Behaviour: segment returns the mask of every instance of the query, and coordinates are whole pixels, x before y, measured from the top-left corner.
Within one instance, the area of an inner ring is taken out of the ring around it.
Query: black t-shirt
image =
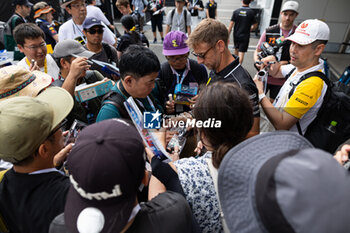
[[[115,48],[108,44],[103,43],[103,46],[101,52],[97,53],[96,53],[90,58],[93,59],[104,62],[114,65],[118,65],[118,59],[117,52]],[[113,77],[107,73],[103,71],[102,70],[100,66],[94,63],[94,64],[91,65],[90,70],[96,70],[100,72],[104,77],[109,77],[107,78],[113,79]],[[86,44],[85,47],[87,50]],[[108,50],[108,51],[105,50],[109,49]]]
[[[205,8],[208,9],[209,17],[215,19],[215,12],[217,8],[217,4],[215,1],[214,4],[213,4],[209,2],[207,3]]]
[[[190,5],[191,3],[190,7],[199,6],[200,8],[204,8],[203,2],[200,0],[189,0]],[[190,9],[189,11],[191,14],[191,16],[198,16],[198,10]]]
[[[192,232],[192,221],[191,210],[185,198],[181,194],[169,191],[160,194],[148,202],[140,203],[140,209],[135,218],[131,226],[127,229],[126,233],[146,233],[150,232],[155,233],[188,233]],[[64,222],[64,214],[61,214],[52,221],[50,228],[50,233],[69,233]]]
[[[57,171],[30,175],[31,174],[16,173],[12,168],[5,174],[3,179],[0,184],[0,211],[11,233],[32,233],[44,233],[48,232],[50,223],[56,216],[64,211],[66,197],[70,184],[69,179]]]
[[[220,81],[237,83],[240,87],[247,91],[250,100],[252,104],[254,117],[260,117],[259,102],[258,94],[258,90],[255,84],[250,75],[239,63],[239,59],[235,59],[235,60],[221,71],[218,73],[213,72],[215,71],[211,71],[209,77],[211,78],[211,82]]]
[[[180,194],[169,191],[160,194],[151,200],[147,202],[140,204],[141,209],[136,216],[134,221],[130,228],[125,233],[138,233],[143,232],[162,233],[166,232],[167,233],[188,233],[192,232],[192,221],[191,210],[185,198]]]
[[[239,39],[245,39],[250,37],[250,31],[251,25],[255,24],[257,22],[256,19],[254,11],[251,8],[247,7],[241,7],[233,12],[231,19],[235,24],[234,23],[234,28],[233,32],[234,38]]]

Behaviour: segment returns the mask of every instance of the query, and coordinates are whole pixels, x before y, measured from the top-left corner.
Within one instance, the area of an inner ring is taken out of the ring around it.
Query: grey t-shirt
[[[177,30],[186,33],[186,26],[191,26],[191,15],[188,10],[183,9],[183,11],[180,15],[176,10],[176,8],[175,8],[168,13],[167,17],[166,24],[171,26],[171,31],[175,31]],[[185,14],[186,16],[187,25],[185,25],[185,18],[184,20]],[[174,13],[172,12],[175,11]],[[172,16],[173,14],[173,18]],[[186,11],[186,14],[185,13]]]

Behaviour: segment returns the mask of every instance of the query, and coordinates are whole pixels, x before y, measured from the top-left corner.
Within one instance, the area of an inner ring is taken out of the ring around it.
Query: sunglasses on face
[[[95,33],[102,34],[103,34],[104,30],[102,29],[90,29],[86,31],[91,34],[97,34]]]

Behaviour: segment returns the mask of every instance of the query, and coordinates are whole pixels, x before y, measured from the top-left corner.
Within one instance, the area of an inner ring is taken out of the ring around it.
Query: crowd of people
[[[254,54],[255,67],[260,71],[269,72],[265,81],[258,74],[252,77],[242,65],[249,43],[250,32],[256,29],[257,23],[253,11],[249,8],[250,0],[242,0],[242,7],[234,11],[229,26],[217,19],[217,3],[213,0],[175,0],[175,8],[167,12],[163,34],[164,0],[117,0],[116,6],[121,13],[122,35],[107,19],[94,0],[61,0],[61,7],[72,17],[57,29],[53,23],[54,9],[45,1],[32,4],[27,0],[14,0],[15,13],[8,21],[11,31],[6,37],[5,47],[12,43],[12,50],[18,52],[18,61],[0,68],[0,232],[71,232],[89,233],[110,232],[205,232],[252,232],[343,233],[350,227],[347,214],[350,197],[350,173],[342,166],[349,162],[350,145],[343,145],[336,151],[319,150],[304,136],[315,119],[332,87],[324,79],[324,64],[321,56],[330,37],[328,24],[318,19],[307,19],[298,26],[293,23],[299,13],[299,2],[286,0],[280,11],[280,23],[268,27],[262,34]],[[165,62],[161,63],[144,34],[145,14],[151,12],[153,43],[157,42],[156,28],[160,34]],[[151,122],[160,116],[160,129],[147,129],[145,122],[149,113],[153,115]],[[77,89],[101,86],[110,83],[109,89],[101,94],[101,87],[79,95]],[[229,50],[229,39],[233,30],[234,54]],[[26,22],[32,8],[34,12],[35,23]],[[275,48],[274,54],[266,53],[266,45]],[[214,121],[219,124],[206,126],[206,121]],[[263,117],[269,123],[266,127],[260,122]],[[82,125],[82,129],[75,130],[76,123]],[[186,121],[194,124],[181,125]],[[191,53],[197,60],[189,58]]]

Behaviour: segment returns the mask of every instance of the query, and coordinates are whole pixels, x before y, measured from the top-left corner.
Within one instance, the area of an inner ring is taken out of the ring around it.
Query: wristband
[[[259,104],[261,102],[264,97],[266,97],[264,93],[261,94],[260,93],[258,99],[259,97]]]

